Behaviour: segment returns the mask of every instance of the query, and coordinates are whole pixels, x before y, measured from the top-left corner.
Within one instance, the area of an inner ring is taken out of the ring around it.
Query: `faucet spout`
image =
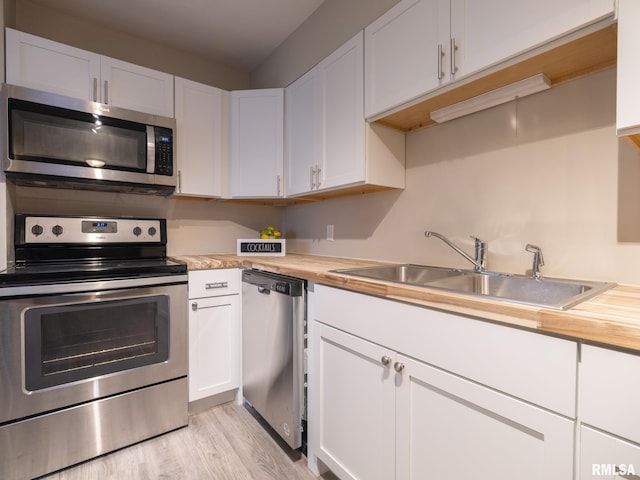
[[[438,238],[444,242],[455,251],[473,264],[476,272],[481,272],[485,270],[486,264],[486,258],[487,246],[485,242],[476,237],[471,237],[475,243],[475,259],[462,250],[443,235],[433,231],[425,231],[425,237],[434,237]]]

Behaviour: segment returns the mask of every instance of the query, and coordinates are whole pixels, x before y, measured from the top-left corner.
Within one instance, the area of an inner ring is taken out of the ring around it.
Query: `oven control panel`
[[[45,243],[71,243],[82,244],[105,243],[161,243],[161,219],[110,218],[78,217],[57,217],[25,216],[24,239],[24,244]]]

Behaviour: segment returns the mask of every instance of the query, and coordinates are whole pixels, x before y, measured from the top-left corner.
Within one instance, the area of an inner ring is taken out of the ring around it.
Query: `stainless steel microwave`
[[[7,178],[19,184],[34,186],[73,188],[165,195],[171,194],[175,190],[177,173],[174,151],[175,119],[133,111],[112,106],[11,85],[2,85],[3,131],[3,164]]]

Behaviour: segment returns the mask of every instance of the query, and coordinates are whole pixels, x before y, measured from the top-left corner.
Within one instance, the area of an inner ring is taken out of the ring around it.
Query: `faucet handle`
[[[470,238],[473,239],[476,245],[477,246],[481,245],[482,247],[486,246],[486,242],[473,235],[470,235]]]
[[[532,271],[532,275],[535,279],[540,277],[540,267],[544,266],[544,259],[542,253],[542,249],[536,245],[528,244],[525,246],[525,250],[529,252],[534,254]]]

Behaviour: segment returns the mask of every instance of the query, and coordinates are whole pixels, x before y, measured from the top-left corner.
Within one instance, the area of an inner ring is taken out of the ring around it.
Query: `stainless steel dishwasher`
[[[242,277],[242,349],[243,395],[246,401],[292,449],[303,447],[304,428],[306,420],[305,393],[305,370],[306,284],[304,280],[256,270],[244,270]]]

